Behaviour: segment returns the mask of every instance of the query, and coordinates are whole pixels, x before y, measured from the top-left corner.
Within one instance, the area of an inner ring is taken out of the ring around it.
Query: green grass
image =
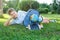
[[[58,21],[55,23],[43,24],[44,26],[44,28],[40,30],[30,30],[26,29],[23,25],[16,25],[4,26],[3,24],[7,19],[9,16],[5,14],[4,15],[5,18],[0,18],[0,40],[60,40],[60,15],[56,14],[51,14],[53,15],[49,14],[41,14],[44,16],[49,18],[50,19],[54,19]]]

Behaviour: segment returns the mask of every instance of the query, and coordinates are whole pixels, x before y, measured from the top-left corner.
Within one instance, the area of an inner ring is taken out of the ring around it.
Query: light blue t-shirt
[[[17,18],[12,20],[11,23],[12,24],[22,24],[27,13],[27,12],[19,10],[18,13],[18,17]]]

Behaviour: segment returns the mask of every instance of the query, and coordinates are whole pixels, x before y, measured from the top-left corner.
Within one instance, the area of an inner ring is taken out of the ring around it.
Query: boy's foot
[[[27,28],[26,26],[27,29],[31,30],[30,26],[29,24]]]
[[[41,26],[42,29],[43,27],[43,25],[39,25]]]
[[[50,22],[56,22],[56,20],[50,20]]]
[[[42,27],[43,29],[43,25],[38,25],[40,30]]]

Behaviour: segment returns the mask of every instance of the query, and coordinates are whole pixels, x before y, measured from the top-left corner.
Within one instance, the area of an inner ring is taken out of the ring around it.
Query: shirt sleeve
[[[15,20],[13,20],[9,23],[12,25],[12,24],[16,24]]]

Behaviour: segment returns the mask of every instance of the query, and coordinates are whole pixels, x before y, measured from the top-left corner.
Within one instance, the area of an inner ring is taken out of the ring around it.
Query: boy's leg
[[[39,25],[38,23],[39,29],[43,28],[43,23],[42,25],[43,17],[41,16],[39,16],[39,22],[38,20]]]
[[[41,22],[39,25],[38,23],[39,29],[43,28],[43,24]]]
[[[42,23],[49,23],[51,21],[48,19],[43,19]]]
[[[43,28],[43,24],[42,23],[40,24],[41,28]]]

